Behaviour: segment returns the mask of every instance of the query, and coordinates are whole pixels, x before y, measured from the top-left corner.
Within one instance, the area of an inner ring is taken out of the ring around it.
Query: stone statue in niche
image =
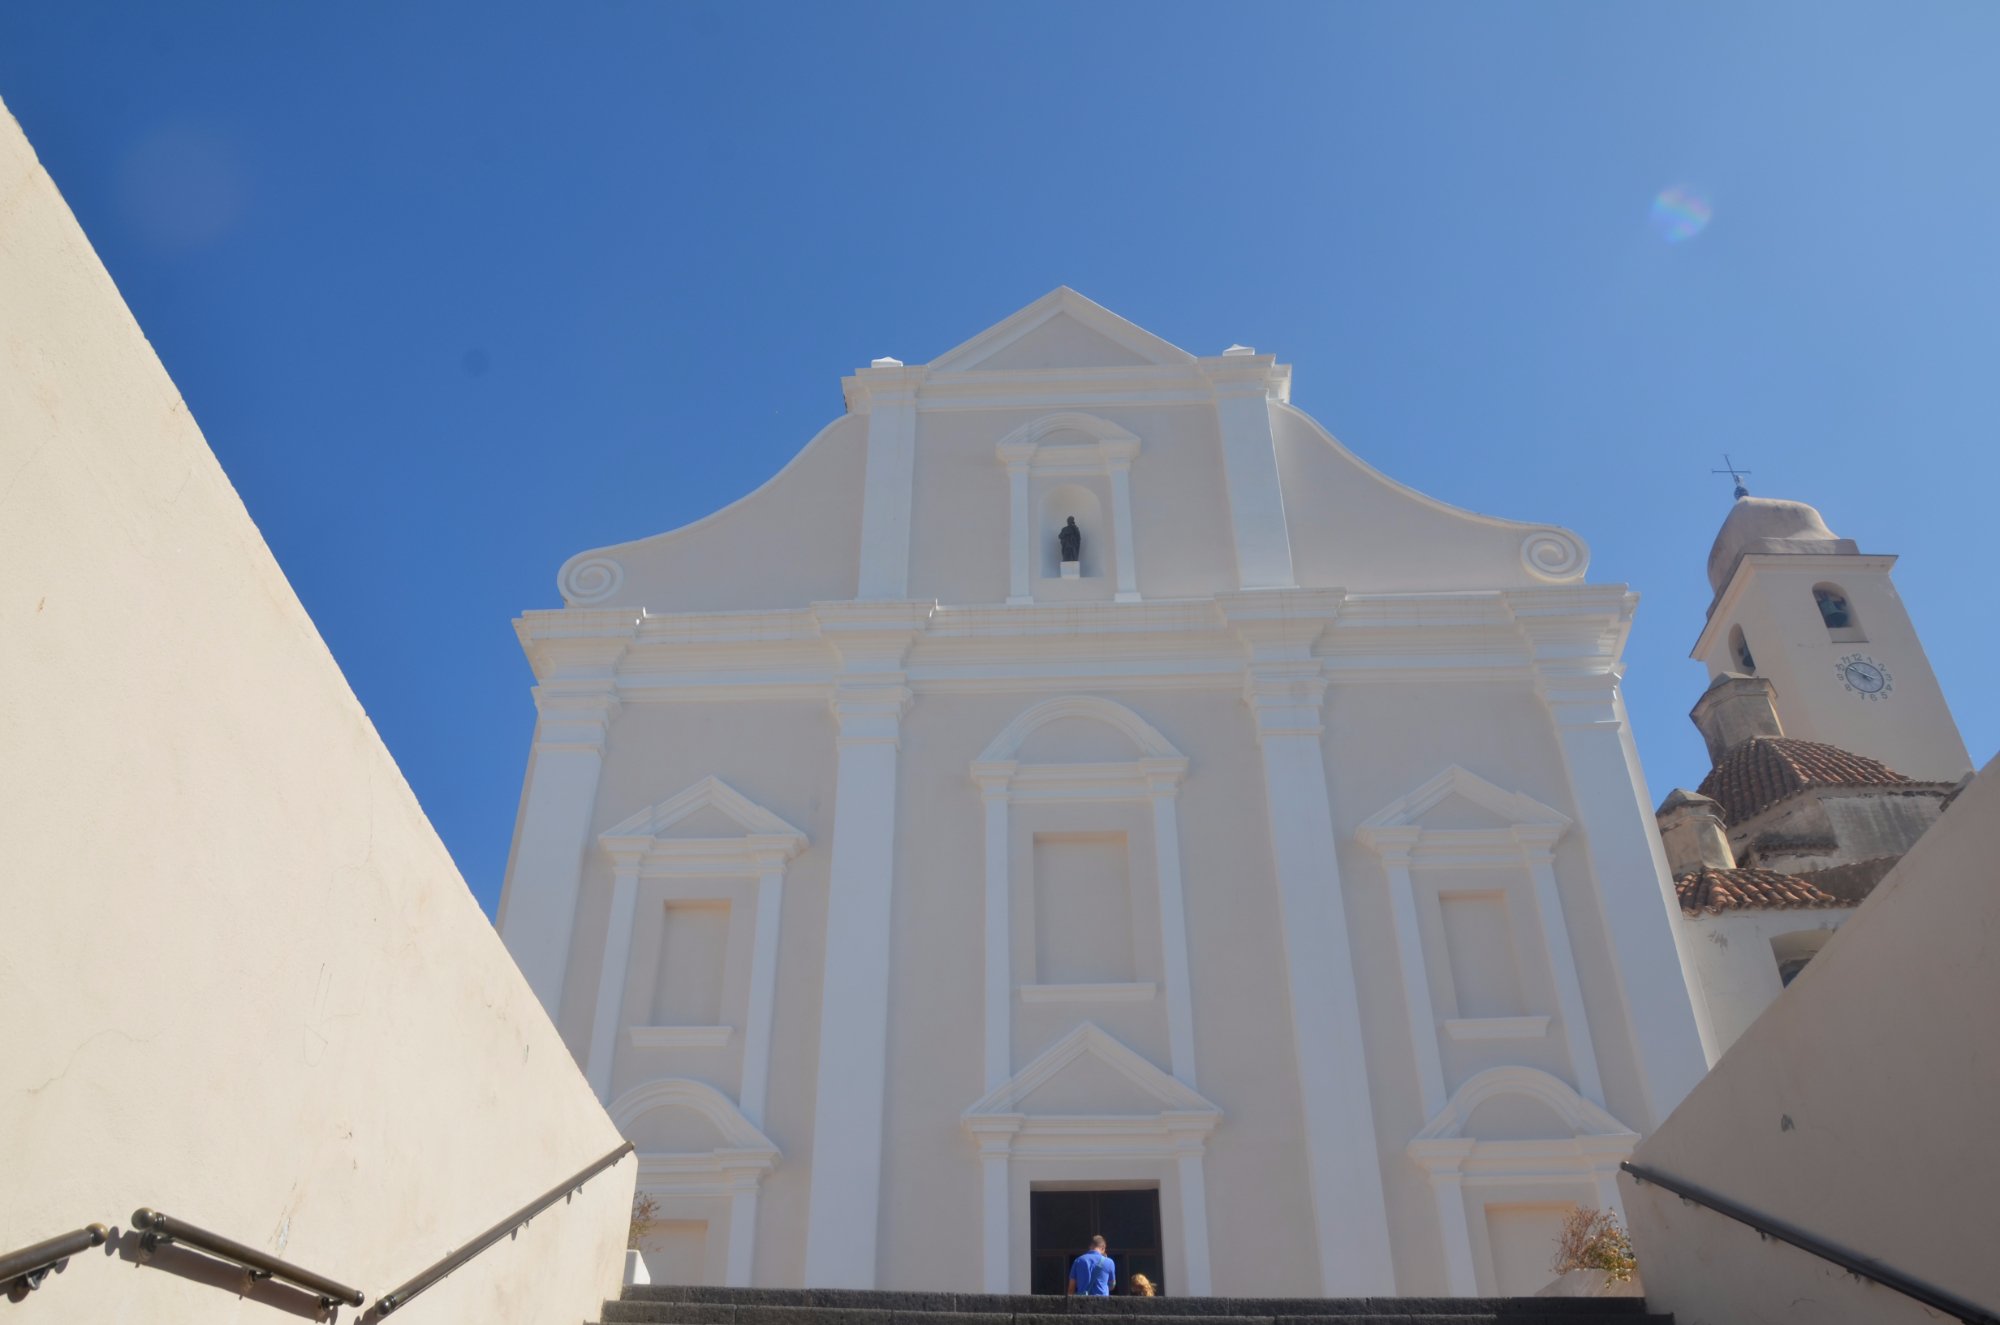
[[[1058,531],[1058,538],[1061,561],[1067,563],[1079,562],[1082,536],[1074,516],[1070,516],[1064,527]]]

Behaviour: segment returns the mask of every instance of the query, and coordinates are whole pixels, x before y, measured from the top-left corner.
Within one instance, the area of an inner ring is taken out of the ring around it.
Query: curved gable
[[[1338,587],[1360,592],[1448,591],[1532,587],[1583,580],[1589,553],[1582,540],[1568,530],[1481,515],[1442,503],[1390,479],[1361,460],[1315,420],[1292,405],[1272,403],[1272,424],[1297,582],[1304,587]]]
[[[654,613],[805,606],[813,602],[853,598],[856,593],[867,433],[866,415],[846,415],[827,425],[777,474],[750,494],[704,518],[671,531],[576,554],[560,570],[557,582],[566,606],[642,608]]]

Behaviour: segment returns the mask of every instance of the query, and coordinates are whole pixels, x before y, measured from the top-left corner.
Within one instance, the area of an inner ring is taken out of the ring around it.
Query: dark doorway
[[[1166,1293],[1158,1189],[1119,1189],[1115,1190],[1031,1190],[1030,1199],[1031,1290],[1037,1294],[1064,1294],[1071,1262],[1086,1249],[1092,1235],[1103,1234],[1118,1275],[1114,1291],[1122,1293],[1132,1274],[1144,1274],[1161,1293]]]

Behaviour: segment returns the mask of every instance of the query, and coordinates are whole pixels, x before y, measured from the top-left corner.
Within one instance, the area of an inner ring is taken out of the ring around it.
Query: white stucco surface
[[[1994,1310],[2000,1303],[2000,1262],[1992,1255],[1991,1180],[2000,1163],[1992,1128],[1993,1101],[2000,1096],[2000,1057],[1994,1054],[1993,1014],[2000,1005],[2000,965],[1993,960],[1993,937],[2000,924],[1992,864],[2000,844],[2000,771],[1990,762],[1959,798],[1635,1155],[1635,1159]],[[1913,1322],[1940,1318],[1915,1303],[1712,1212],[1626,1178],[1620,1181],[1650,1304],[1685,1325],[1783,1325],[1828,1322]]]
[[[1755,673],[1771,682],[1777,720],[1786,736],[1821,742],[1869,756],[1918,781],[1956,782],[1974,767],[1909,612],[1891,579],[1895,556],[1860,553],[1852,541],[1834,538],[1814,509],[1798,502],[1742,497],[1725,519],[1710,556],[1709,571],[1717,596],[1691,654],[1715,677],[1750,670],[1735,653],[1739,636],[1754,657]],[[1849,625],[1835,629],[1824,621],[1814,595],[1821,587],[1835,592],[1847,604]],[[1860,660],[1887,678],[1882,688],[1870,694],[1844,682],[1844,666]]]
[[[0,910],[8,920],[0,978],[0,1243],[9,1250],[95,1221],[125,1230],[136,1207],[151,1206],[379,1295],[617,1144],[619,1135],[461,879],[110,280],[12,119],[0,113],[0,555],[7,583],[0,616]],[[409,1306],[398,1318],[421,1322],[576,1322],[617,1290],[635,1164],[628,1159]],[[24,1321],[227,1322],[285,1318],[236,1292],[133,1263],[138,1238],[82,1255],[8,1313]]]
[[[526,611],[515,626],[536,674],[537,724],[501,916],[501,933],[641,1152],[641,1180],[675,1230],[648,1252],[654,1274],[738,1284],[1025,1290],[1031,1282],[1031,1194],[1063,1186],[1156,1189],[1169,1294],[1484,1293],[1537,1276],[1550,1203],[1615,1203],[1615,1162],[1682,1097],[1705,1066],[1669,907],[1668,883],[1617,684],[1635,597],[1585,580],[1588,550],[1574,533],[1456,510],[1394,484],[1288,403],[1292,369],[1254,350],[1199,358],[1061,288],[923,365],[878,361],[843,380],[847,409],[761,490],[684,529],[576,554],[559,575],[563,607]],[[677,816],[709,778],[741,795],[732,815]],[[1084,533],[1080,575],[1061,575],[1054,532],[1073,515]],[[680,922],[708,926],[720,960],[691,957],[673,936]],[[716,1025],[666,1025],[679,1007]]]

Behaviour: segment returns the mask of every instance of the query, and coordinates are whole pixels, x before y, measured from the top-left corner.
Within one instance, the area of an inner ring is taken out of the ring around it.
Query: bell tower
[[[1895,556],[1860,553],[1854,541],[1836,536],[1815,508],[1800,502],[1749,496],[1741,489],[1709,552],[1708,574],[1715,596],[1692,656],[1707,667],[1711,681],[1728,671],[1766,677],[1775,692],[1776,713],[1787,737],[1823,742],[1878,760],[1916,780],[1954,781],[1973,766],[1910,618],[1890,578]]]

